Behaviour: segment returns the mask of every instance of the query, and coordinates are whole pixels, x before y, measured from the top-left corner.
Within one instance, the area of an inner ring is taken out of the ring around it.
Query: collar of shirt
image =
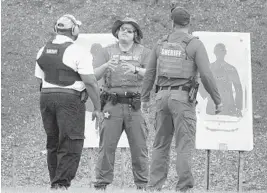
[[[172,39],[181,38],[179,37],[183,37],[188,34],[182,31],[176,30],[178,31],[174,31],[171,35],[170,33],[171,39]]]
[[[62,44],[68,42],[73,42],[71,43],[75,42],[70,38],[66,36],[62,35],[56,35],[56,36],[52,43],[58,44]]]
[[[132,47],[127,51],[122,51],[120,48],[120,47],[118,42],[116,46],[118,50],[119,49],[121,52],[122,53],[126,53],[124,54],[128,53],[127,54],[133,53],[134,50],[137,45],[136,43],[133,43]]]

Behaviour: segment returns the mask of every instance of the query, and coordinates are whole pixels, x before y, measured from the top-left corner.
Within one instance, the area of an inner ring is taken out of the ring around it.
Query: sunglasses
[[[126,31],[127,33],[131,34],[135,32],[135,30],[127,28],[121,26],[120,29],[121,33],[122,32]]]

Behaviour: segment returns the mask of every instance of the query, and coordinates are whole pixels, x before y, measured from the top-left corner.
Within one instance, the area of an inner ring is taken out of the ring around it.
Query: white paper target
[[[222,99],[223,109],[222,113],[215,115],[215,106],[211,98],[201,83],[197,98],[198,102],[197,111],[196,149],[228,150],[249,151],[253,149],[253,130],[252,107],[252,90],[251,67],[251,60],[250,37],[250,33],[216,32],[194,32],[193,35],[198,37],[204,44],[208,53],[209,58],[211,65],[210,67],[216,82],[220,94]]]

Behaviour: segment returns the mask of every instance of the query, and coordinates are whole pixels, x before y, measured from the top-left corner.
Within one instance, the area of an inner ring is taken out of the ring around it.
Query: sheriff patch
[[[124,61],[138,61],[139,57],[138,56],[126,55],[113,55],[112,58],[117,59]]]
[[[120,58],[120,60],[129,61],[136,60],[134,61],[138,60],[138,57],[134,56],[129,55],[131,56],[127,55],[129,56],[125,55],[121,55]]]
[[[177,50],[165,49],[161,49],[161,55],[167,56],[180,57],[181,57],[182,53],[182,51],[181,50]]]
[[[58,54],[58,49],[46,49],[46,54],[50,54],[54,55]]]

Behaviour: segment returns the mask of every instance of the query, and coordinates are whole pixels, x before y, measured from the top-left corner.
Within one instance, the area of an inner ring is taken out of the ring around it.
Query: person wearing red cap
[[[144,189],[148,181],[148,150],[146,142],[148,132],[146,124],[140,110],[141,103],[140,98],[140,94],[143,76],[145,72],[145,67],[148,61],[149,49],[140,44],[143,34],[137,22],[131,18],[126,18],[123,20],[117,20],[112,27],[112,34],[118,39],[117,43],[108,46],[100,50],[94,61],[95,73],[98,80],[104,78],[103,92],[101,94],[101,105],[104,115],[104,119],[100,128],[99,156],[96,168],[96,178],[95,189],[105,189],[107,185],[113,181],[113,177],[115,154],[118,142],[123,131],[125,131],[128,138],[132,161],[134,181],[138,189]]]
[[[155,80],[156,88],[156,132],[153,145],[152,158],[150,170],[150,180],[148,185],[148,189],[152,189],[161,190],[168,173],[169,153],[173,135],[175,138],[175,148],[177,155],[176,166],[176,170],[179,178],[176,187],[176,191],[186,191],[194,187],[194,181],[190,166],[191,151],[194,147],[196,127],[196,114],[195,109],[198,86],[197,77],[199,72],[203,85],[213,100],[216,106],[216,113],[221,112],[221,98],[219,93],[213,76],[209,67],[210,64],[206,50],[203,44],[198,38],[194,37],[188,33],[190,21],[190,14],[184,8],[176,7],[171,10],[171,17],[173,24],[173,32],[159,40],[152,50],[149,62],[146,68],[141,94],[142,110],[147,111],[150,94],[152,88]]]
[[[89,95],[94,105],[94,117],[101,118],[99,91],[92,64],[92,56],[86,50],[74,43],[79,34],[80,21],[76,20],[74,16],[70,15],[64,15],[57,20],[54,29],[57,34],[42,48],[38,51],[35,70],[35,75],[39,80],[41,84],[40,89],[40,109],[44,127],[47,137],[47,161],[51,185],[51,189],[67,189],[71,184],[72,179],[75,177],[79,164],[84,141],[85,117],[85,103]]]

